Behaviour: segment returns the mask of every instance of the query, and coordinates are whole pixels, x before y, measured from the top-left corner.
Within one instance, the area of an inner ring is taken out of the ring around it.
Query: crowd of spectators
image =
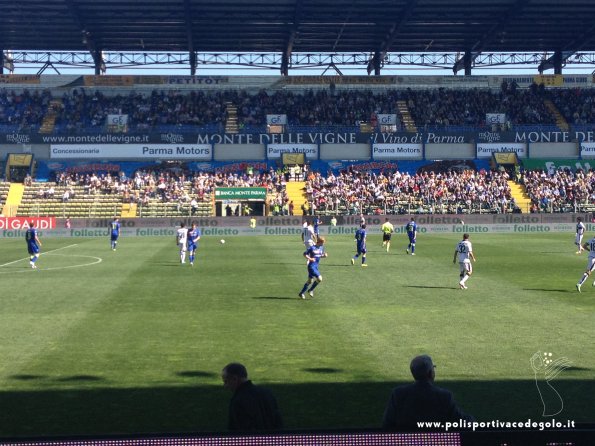
[[[21,93],[0,89],[0,127],[5,126],[5,127],[31,131],[37,131],[48,109],[50,101],[52,98],[50,91],[36,91],[30,92],[26,90]]]
[[[579,169],[574,172],[569,169],[562,170],[552,170],[548,172],[544,170],[523,171],[521,179],[525,186],[528,194],[531,199],[531,212],[576,212],[582,207],[595,204],[595,172]]]
[[[56,122],[56,127],[67,132],[101,128],[105,128],[106,119],[109,114],[123,114],[128,115],[130,130],[141,131],[148,131],[165,127],[188,127],[209,130],[222,133],[226,119],[226,102],[238,101],[237,93],[231,91],[215,92],[194,91],[187,93],[182,93],[173,91],[163,92],[153,91],[150,95],[145,96],[138,92],[125,95],[107,96],[97,91],[90,95],[83,90],[75,90],[70,94],[65,94],[62,98],[62,107],[57,111]]]
[[[505,170],[451,170],[444,172],[422,172],[413,174],[399,171],[361,172],[352,167],[337,173],[329,172],[325,175],[316,171],[308,171],[305,188],[307,200],[302,210],[311,215],[403,214],[436,213],[462,214],[467,213],[506,213],[519,211],[508,184],[511,175]],[[120,196],[122,202],[148,206],[156,202],[177,204],[178,210],[187,208],[191,214],[200,203],[211,202],[215,187],[263,187],[267,189],[269,213],[273,215],[294,215],[294,205],[287,193],[286,184],[291,180],[282,169],[259,173],[219,173],[178,171],[138,170],[129,178],[123,173],[58,173],[53,181],[36,185],[37,200],[57,200],[67,202],[77,198],[77,194],[88,195],[103,194]],[[531,201],[530,212],[580,212],[591,206],[595,207],[595,171],[573,170],[521,170],[515,179],[524,184]],[[28,175],[24,184],[31,187],[34,183]]]
[[[340,213],[358,214],[385,213],[435,213],[510,212],[516,208],[508,182],[509,176],[506,171],[466,170],[460,172],[452,170],[444,173],[426,172],[414,174],[396,171],[375,173],[369,172],[360,172],[350,169],[335,175],[329,171],[326,177],[319,173],[311,172],[306,183],[306,191],[313,213],[332,211]]]
[[[51,181],[37,188],[37,199],[60,199],[65,202],[76,197],[76,190],[82,190],[84,195],[106,194],[110,195],[115,194],[121,196],[123,202],[147,206],[154,202],[167,203],[176,203],[179,209],[188,208],[192,214],[196,211],[199,203],[210,202],[216,187],[265,187],[272,204],[277,204],[281,207],[289,204],[285,186],[286,182],[285,177],[281,172],[272,169],[267,172],[251,174],[193,172],[181,169],[177,170],[142,169],[137,171],[129,178],[123,173],[76,173],[60,172],[55,174],[55,181]],[[32,182],[28,176],[24,184],[31,186]],[[60,189],[60,194],[56,194],[54,185]]]
[[[553,102],[569,124],[580,126],[595,123],[595,90],[587,89],[574,88],[572,89],[562,89],[548,90],[547,95]]]
[[[282,90],[266,91],[262,90],[253,94],[243,90],[154,91],[150,93],[133,92],[126,95],[108,96],[99,91],[76,89],[62,95],[60,99],[61,105],[53,108],[56,118],[54,132],[104,131],[108,114],[127,114],[129,132],[164,131],[201,131],[217,133],[224,132],[228,114],[228,104],[236,107],[240,132],[265,132],[267,114],[287,114],[289,130],[297,131],[314,128],[330,128],[357,131],[360,123],[377,124],[376,118],[379,113],[397,113],[397,101],[405,101],[418,130],[463,128],[472,130],[486,127],[486,113],[504,113],[507,117],[506,129],[521,125],[556,125],[556,118],[546,105],[545,99],[551,99],[570,124],[594,124],[594,105],[595,91],[588,89],[546,89],[538,87],[519,89],[514,85],[503,84],[498,91],[483,89],[449,89],[445,88],[366,90],[328,89],[296,91]],[[40,126],[53,98],[49,90],[17,93],[0,90],[0,125],[25,130],[36,131]]]
[[[545,104],[539,89],[528,89],[520,90],[513,85],[503,84],[501,90],[497,92],[479,89],[460,90],[448,89],[406,90],[403,95],[407,102],[409,110],[419,129],[434,129],[447,127],[486,127],[486,113],[501,113],[506,115],[507,122],[503,129],[508,129],[519,124],[551,125],[556,123],[555,117]]]

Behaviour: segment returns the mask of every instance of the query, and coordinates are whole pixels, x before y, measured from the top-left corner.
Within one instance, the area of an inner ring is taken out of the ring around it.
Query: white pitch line
[[[93,259],[95,260],[93,262],[74,265],[55,267],[44,267],[40,269],[28,269],[30,268],[14,271],[0,271],[0,275],[6,274],[27,273],[34,273],[39,274],[38,271],[46,271],[68,269],[77,268],[95,265],[102,262],[102,258],[94,256],[82,255],[73,255],[55,254],[53,252],[44,254],[52,256],[52,255],[70,257],[77,257]]]
[[[79,245],[77,244],[73,244],[71,245],[70,245],[52,250],[46,252],[40,253],[40,256],[44,254],[46,254],[64,249],[70,248],[71,247]],[[30,259],[30,257],[27,257],[20,259],[10,262],[0,265],[0,268],[19,262]]]

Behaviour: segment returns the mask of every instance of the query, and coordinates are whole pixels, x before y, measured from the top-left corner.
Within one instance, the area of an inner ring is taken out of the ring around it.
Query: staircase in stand
[[[302,204],[306,202],[307,198],[304,190],[306,183],[298,181],[289,181],[286,185],[286,191],[290,202],[293,201],[294,207],[294,215],[304,215],[301,208]]]
[[[397,101],[397,108],[401,117],[402,123],[406,131],[411,132],[417,132],[417,128],[413,119],[409,111],[408,105],[405,100]]]
[[[515,182],[511,180],[508,180],[508,184],[511,190],[511,194],[514,199],[517,206],[521,209],[521,213],[529,213],[530,210],[531,200],[528,195],[524,186]]]
[[[131,203],[129,204],[123,204],[122,206],[121,217],[124,218],[135,218],[137,213],[137,204],[135,203]]]
[[[2,210],[2,215],[6,217],[12,217],[17,215],[17,210],[22,200],[24,192],[25,186],[21,183],[11,183],[6,199],[6,201]]]
[[[563,131],[569,131],[569,124],[554,103],[549,99],[544,99],[544,103],[546,107],[554,116],[556,121],[556,125]]]
[[[227,118],[225,126],[225,132],[229,134],[230,133],[239,133],[239,126],[237,112],[237,108],[232,102],[227,102],[226,104]]]
[[[61,99],[52,99],[50,103],[39,130],[39,134],[40,133],[48,134],[53,132],[58,112],[63,106]]]

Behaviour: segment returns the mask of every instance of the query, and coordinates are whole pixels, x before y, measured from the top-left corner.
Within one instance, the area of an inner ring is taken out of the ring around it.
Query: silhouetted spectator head
[[[224,384],[224,387],[234,392],[239,386],[248,380],[248,375],[247,370],[245,366],[239,363],[230,363],[223,368],[221,376]]]
[[[421,355],[414,358],[413,359],[410,364],[410,369],[413,376],[416,381],[433,381],[435,376],[434,365],[431,357],[427,355]]]

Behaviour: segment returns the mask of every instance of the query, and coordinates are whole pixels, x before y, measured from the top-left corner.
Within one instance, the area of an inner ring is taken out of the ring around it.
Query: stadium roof
[[[440,53],[445,52],[467,53],[472,58],[483,52],[533,52],[554,54],[562,61],[576,52],[595,51],[595,0],[263,0],[0,0],[0,51],[88,51],[96,57],[103,52],[209,52],[224,53],[247,52],[277,52],[289,57],[293,53],[362,53],[375,54],[378,64],[388,52]]]

